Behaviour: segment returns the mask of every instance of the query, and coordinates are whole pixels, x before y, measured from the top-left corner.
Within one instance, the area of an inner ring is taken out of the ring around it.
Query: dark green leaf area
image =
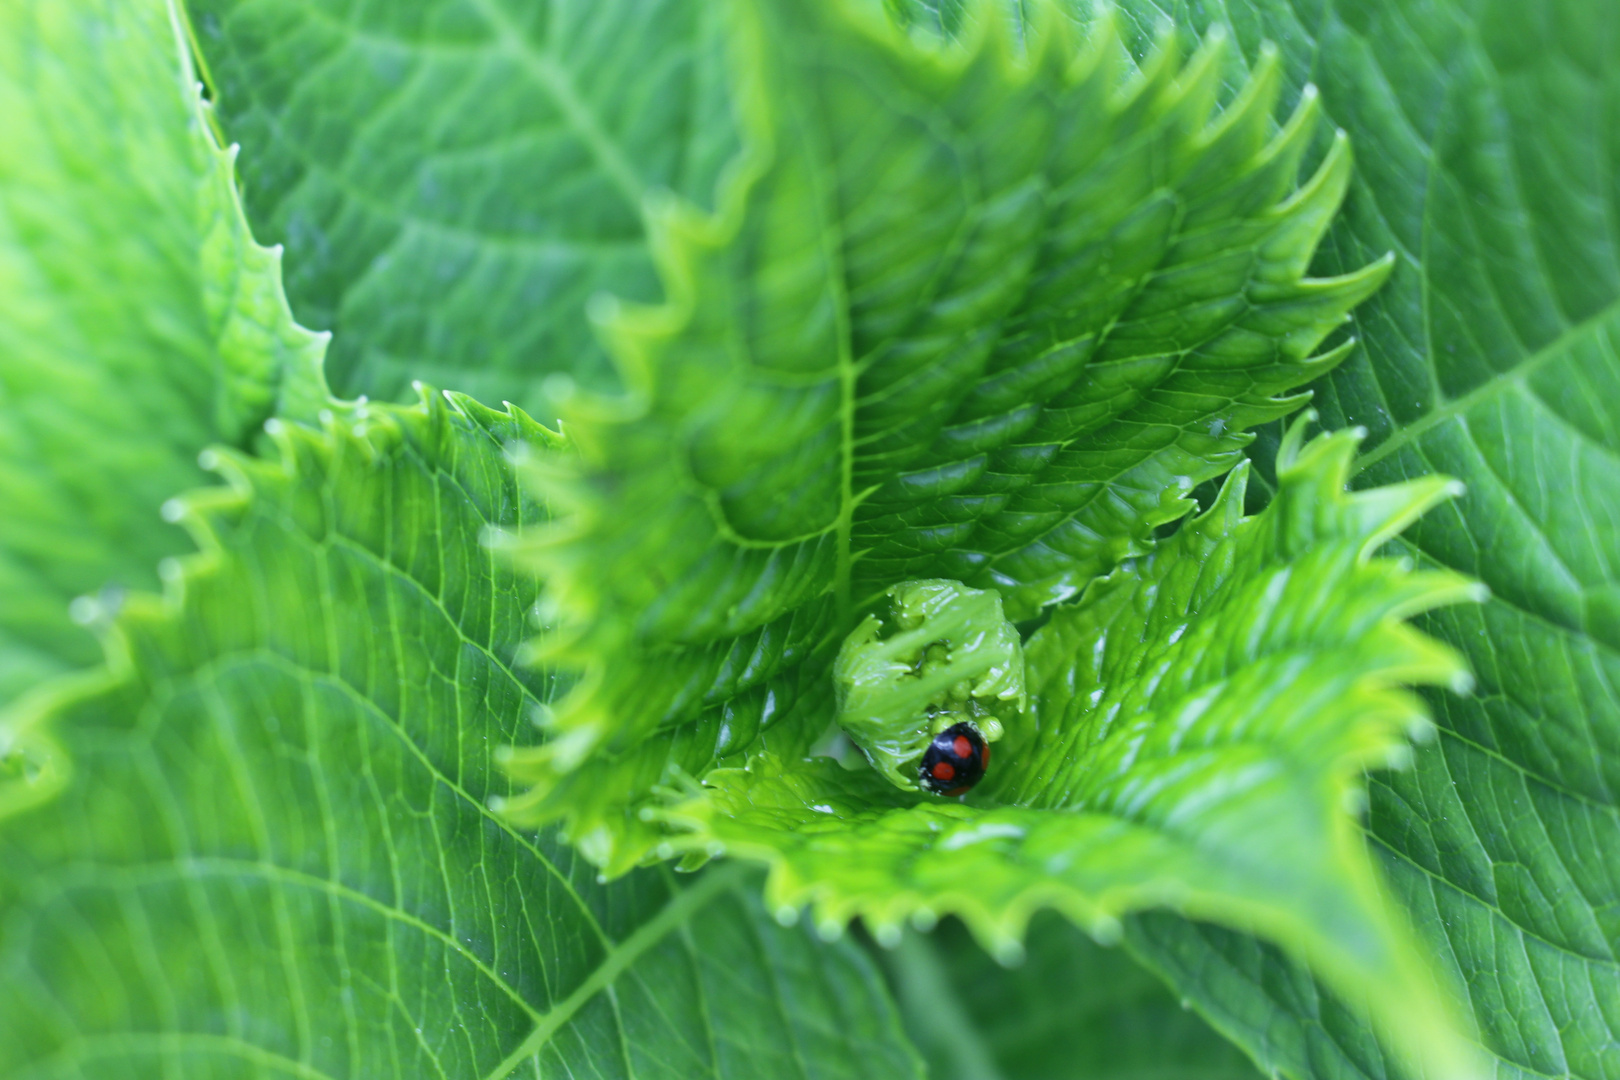
[[[1346,431],[1306,443],[1297,424],[1279,456],[1279,494],[1260,516],[1242,517],[1245,468],[1232,475],[1218,503],[1154,552],[1094,584],[1077,604],[1060,606],[1026,646],[1031,716],[999,742],[988,776],[964,801],[901,793],[872,770],[848,771],[828,758],[790,760],[764,751],[705,777],[705,790],[659,815],[694,835],[669,841],[668,850],[725,851],[770,863],[767,903],[787,910],[806,903],[829,929],[859,915],[882,941],[898,938],[902,920],[958,913],[981,941],[1000,954],[1015,954],[1030,915],[1051,906],[1102,938],[1119,934],[1121,916],[1158,905],[1263,934],[1369,1005],[1375,1021],[1402,1051],[1440,1073],[1462,1075],[1446,1012],[1404,932],[1387,918],[1351,811],[1363,791],[1362,769],[1405,760],[1408,734],[1426,729],[1424,704],[1406,685],[1467,687],[1459,655],[1406,625],[1407,616],[1481,596],[1477,586],[1452,572],[1420,571],[1374,553],[1414,518],[1457,492],[1439,476],[1359,493],[1345,493],[1357,435]]]
[[[1620,682],[1612,632],[1601,622],[1604,598],[1620,581],[1594,545],[1587,521],[1620,520],[1620,482],[1609,445],[1589,439],[1580,426],[1620,397],[1588,390],[1620,375],[1620,325],[1613,318],[1560,342],[1517,391],[1509,386],[1404,443],[1366,472],[1384,478],[1444,461],[1470,480],[1458,514],[1410,530],[1405,539],[1418,559],[1461,565],[1489,580],[1495,598],[1479,611],[1427,616],[1423,628],[1462,649],[1480,678],[1474,698],[1435,700],[1440,739],[1417,752],[1412,771],[1376,776],[1371,786],[1371,840],[1390,885],[1434,950],[1466,987],[1480,1043],[1522,1075],[1605,1076],[1615,1059],[1609,1003],[1620,997],[1620,969],[1615,962],[1615,853],[1620,852],[1613,793],[1620,775],[1614,689]],[[1293,1075],[1382,1076],[1379,1052],[1352,1022],[1326,1026],[1320,1015],[1341,1007],[1273,953],[1176,926],[1162,926],[1141,950],[1204,1007],[1237,1015],[1230,1030],[1246,1046],[1269,1046],[1278,1067]],[[1299,988],[1273,1013],[1274,984]]]
[[[556,373],[601,390],[617,384],[585,313],[591,295],[604,291],[642,302],[661,299],[642,211],[648,196],[667,190],[708,206],[720,168],[737,152],[714,6],[682,0],[562,0],[538,4],[508,0],[432,1],[331,6],[288,0],[190,0],[192,19],[227,131],[247,148],[243,161],[247,206],[262,232],[287,245],[287,291],[302,320],[336,333],[328,366],[338,392],[395,399],[417,378],[456,388],[482,400],[511,399],[540,417],[555,415],[545,379]]]
[[[1599,1078],[1620,1074],[1617,854],[1620,844],[1620,636],[1615,615],[1620,588],[1620,356],[1620,180],[1604,161],[1620,99],[1620,8],[1593,0],[1415,5],[1381,0],[1346,4],[1271,4],[1244,14],[1232,7],[1228,25],[1251,58],[1264,38],[1282,42],[1290,77],[1319,82],[1325,103],[1362,152],[1345,215],[1323,247],[1324,269],[1356,265],[1371,253],[1394,248],[1402,256],[1389,285],[1354,316],[1366,352],[1317,386],[1317,402],[1330,421],[1366,424],[1373,444],[1358,483],[1371,485],[1439,469],[1467,483],[1469,496],[1410,531],[1405,551],[1423,563],[1457,568],[1488,583],[1495,599],[1479,610],[1426,617],[1422,626],[1466,655],[1479,680],[1472,698],[1434,700],[1439,739],[1418,751],[1412,771],[1378,777],[1371,788],[1370,838],[1396,894],[1466,996],[1479,1038],[1499,1074]],[[1249,1049],[1317,1046],[1308,1059],[1277,1052],[1277,1067],[1291,1075],[1381,1075],[1382,1067],[1341,1024],[1328,1039],[1308,997],[1272,1008],[1272,986],[1304,979],[1259,963],[1216,982],[1200,978],[1224,962],[1179,940],[1188,995],[1210,1009],[1243,1005],[1266,1023],[1237,1028]],[[1171,5],[1171,14],[1200,29],[1216,12]],[[1166,6],[1127,4],[1147,30]]]
[[[326,397],[319,370],[324,341],[292,323],[279,287],[279,253],[255,245],[236,198],[232,155],[214,142],[165,5],[101,0],[70,4],[24,0],[0,10],[0,194],[0,705],[60,670],[93,664],[100,654],[93,637],[69,619],[69,604],[78,596],[155,587],[157,562],[185,545],[184,537],[159,517],[164,499],[204,480],[195,456],[212,442],[246,445],[272,411],[311,416]]]
[[[672,302],[662,308],[602,307],[603,321],[630,388],[624,400],[579,399],[562,410],[578,458],[546,457],[532,475],[566,519],[520,542],[528,564],[547,580],[549,610],[568,636],[546,655],[585,674],[551,718],[552,742],[513,761],[534,793],[514,810],[541,821],[561,817],[615,868],[635,860],[635,809],[668,765],[698,776],[785,715],[825,663],[868,604],[897,582],[937,576],[998,589],[1014,618],[1072,594],[1193,507],[1185,492],[1237,462],[1249,426],[1298,407],[1290,392],[1346,355],[1317,345],[1385,276],[1382,263],[1337,279],[1303,278],[1349,179],[1348,145],[1337,139],[1303,187],[1297,181],[1319,110],[1312,94],[1277,128],[1278,72],[1262,69],[1221,108],[1219,42],[1183,62],[1173,39],[1134,71],[1105,21],[1082,47],[1047,5],[1019,44],[999,19],[961,45],[911,42],[880,17],[802,0],[748,0],[735,19],[747,154],[712,217],[674,202],[657,215],[655,233]],[[641,780],[583,810],[570,774],[593,757],[637,760]]]
[[[502,746],[531,738],[530,712],[556,691],[549,674],[512,668],[537,586],[506,569],[479,540],[485,527],[540,521],[544,511],[520,490],[501,445],[552,438],[522,415],[432,399],[417,407],[347,410],[320,432],[288,425],[275,430],[276,461],[217,454],[230,486],[184,497],[182,517],[202,549],[171,570],[167,597],[133,596],[111,629],[113,667],[0,727],[0,748],[25,766],[0,774],[0,1074],[16,1079],[65,1076],[382,1077],[548,1075],[623,1077],[918,1076],[875,972],[853,949],[827,949],[765,917],[748,877],[729,867],[677,886],[668,872],[650,870],[608,887],[568,846],[513,829],[487,805],[509,787],[495,760]]]
[[[1501,990],[1476,996],[1475,1010],[1490,1050],[1533,1071],[1601,1077],[1620,1067],[1614,1002],[1620,1001],[1620,624],[1620,314],[1613,312],[1565,335],[1476,401],[1444,409],[1436,422],[1394,437],[1362,477],[1367,482],[1441,465],[1457,468],[1475,494],[1464,511],[1408,538],[1415,558],[1479,574],[1492,588],[1494,602],[1476,613],[1431,619],[1430,631],[1456,644],[1480,674],[1480,697],[1436,709],[1442,737],[1410,774],[1373,786],[1371,835],[1395,891],[1467,978],[1484,967],[1498,974]],[[1509,944],[1486,950],[1487,937]]]
[[[1123,947],[1207,1018],[1211,1026],[1252,1056],[1265,1074],[1293,1078],[1331,1078],[1335,1080],[1366,1080],[1371,1077],[1398,1078],[1414,1075],[1376,1037],[1360,1012],[1346,1004],[1346,1000],[1272,945],[1248,935],[1163,912],[1145,912],[1126,919]]]
[[[1026,960],[1014,967],[1002,967],[977,947],[961,923],[947,919],[928,935],[909,931],[896,949],[878,954],[890,977],[908,1033],[927,1061],[934,1080],[1250,1080],[1258,1075],[1253,1065],[1120,949],[1104,949],[1063,919],[1046,913],[1030,923]]]

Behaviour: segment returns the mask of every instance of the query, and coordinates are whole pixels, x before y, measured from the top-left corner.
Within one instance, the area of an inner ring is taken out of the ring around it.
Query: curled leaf
[[[1005,723],[1016,723],[1026,703],[1022,646],[1016,630],[1003,615],[999,595],[946,580],[906,582],[889,590],[886,616],[869,615],[845,641],[831,670],[837,690],[837,722],[870,763],[894,785],[904,790],[917,790],[917,765],[932,737],[959,723],[971,723],[987,743],[1001,739]]]
[[[1025,646],[1032,707],[1027,722],[1008,729],[989,777],[962,802],[899,792],[872,770],[849,771],[831,759],[756,753],[743,766],[710,772],[701,792],[666,809],[663,819],[690,832],[667,847],[760,859],[771,866],[767,902],[787,911],[807,904],[830,933],[857,916],[891,939],[904,921],[959,914],[987,947],[1013,955],[1033,911],[1055,907],[1106,941],[1127,912],[1160,905],[1267,936],[1302,958],[1356,1000],[1372,1000],[1376,1019],[1403,1050],[1447,1073],[1462,1068],[1447,1006],[1422,969],[1407,932],[1387,915],[1356,822],[1366,769],[1399,763],[1427,725],[1425,705],[1407,686],[1468,687],[1469,675],[1456,653],[1406,624],[1409,615],[1482,596],[1479,586],[1452,572],[1420,571],[1376,551],[1406,524],[1459,489],[1443,476],[1348,494],[1345,485],[1360,432],[1344,431],[1306,443],[1296,424],[1279,453],[1279,491],[1265,512],[1244,518],[1245,467],[1234,472],[1213,506],[1153,552],[1095,583],[1078,602],[1060,607]]]
[[[827,727],[830,666],[840,643],[897,582],[942,578],[997,590],[1014,620],[1076,594],[1091,578],[1151,549],[1155,530],[1194,508],[1186,493],[1237,464],[1250,427],[1298,409],[1297,389],[1348,355],[1323,341],[1388,274],[1387,260],[1330,280],[1305,276],[1350,180],[1349,144],[1335,137],[1313,172],[1300,173],[1321,116],[1313,90],[1278,124],[1281,75],[1271,50],[1230,98],[1222,90],[1224,39],[1215,35],[1188,58],[1172,33],[1135,69],[1108,18],[1094,21],[1084,42],[1055,3],[1036,3],[1018,35],[1000,18],[976,18],[958,43],[914,40],[872,9],[841,0],[739,0],[724,7],[744,147],[710,214],[673,198],[652,203],[649,220],[669,303],[652,309],[603,300],[595,311],[627,385],[622,398],[578,394],[560,407],[572,451],[531,458],[527,476],[559,518],[505,542],[545,586],[543,660],[576,674],[575,688],[544,716],[547,740],[510,757],[511,772],[529,788],[505,807],[522,822],[557,821],[609,873],[633,867],[660,838],[641,813],[676,776],[700,776],[763,743],[791,756]]]

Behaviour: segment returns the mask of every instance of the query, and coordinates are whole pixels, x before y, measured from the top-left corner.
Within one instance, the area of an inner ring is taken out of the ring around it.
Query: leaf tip
[[[872,926],[870,929],[874,940],[882,947],[886,949],[895,949],[900,945],[903,939],[902,927],[894,923],[885,922]]]
[[[1276,454],[1276,468],[1279,473],[1291,468],[1298,462],[1305,440],[1308,427],[1319,419],[1317,408],[1307,407],[1301,411],[1286,428]]]
[[[1087,929],[1091,936],[1100,944],[1106,946],[1116,945],[1123,939],[1124,929],[1122,921],[1114,916],[1104,914],[1096,916],[1087,922]]]
[[[1027,954],[1023,943],[1015,938],[1001,938],[994,943],[990,950],[991,954],[997,963],[1006,968],[1012,968],[1020,966],[1024,963]]]

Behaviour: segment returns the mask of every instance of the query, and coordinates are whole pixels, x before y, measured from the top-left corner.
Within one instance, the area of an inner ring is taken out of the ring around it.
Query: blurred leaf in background
[[[1121,949],[1103,948],[1062,918],[1046,913],[1030,923],[1026,960],[1017,967],[1003,968],[982,951],[959,921],[946,920],[928,935],[909,930],[897,949],[880,953],[909,1035],[925,1058],[932,1080],[1254,1080],[1257,1068]]]

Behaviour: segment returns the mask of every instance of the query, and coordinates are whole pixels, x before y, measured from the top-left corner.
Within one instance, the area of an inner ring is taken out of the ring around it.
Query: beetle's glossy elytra
[[[961,722],[936,734],[924,754],[919,767],[919,779],[927,790],[947,796],[964,794],[982,779],[989,764],[990,748],[975,725],[970,722]]]

